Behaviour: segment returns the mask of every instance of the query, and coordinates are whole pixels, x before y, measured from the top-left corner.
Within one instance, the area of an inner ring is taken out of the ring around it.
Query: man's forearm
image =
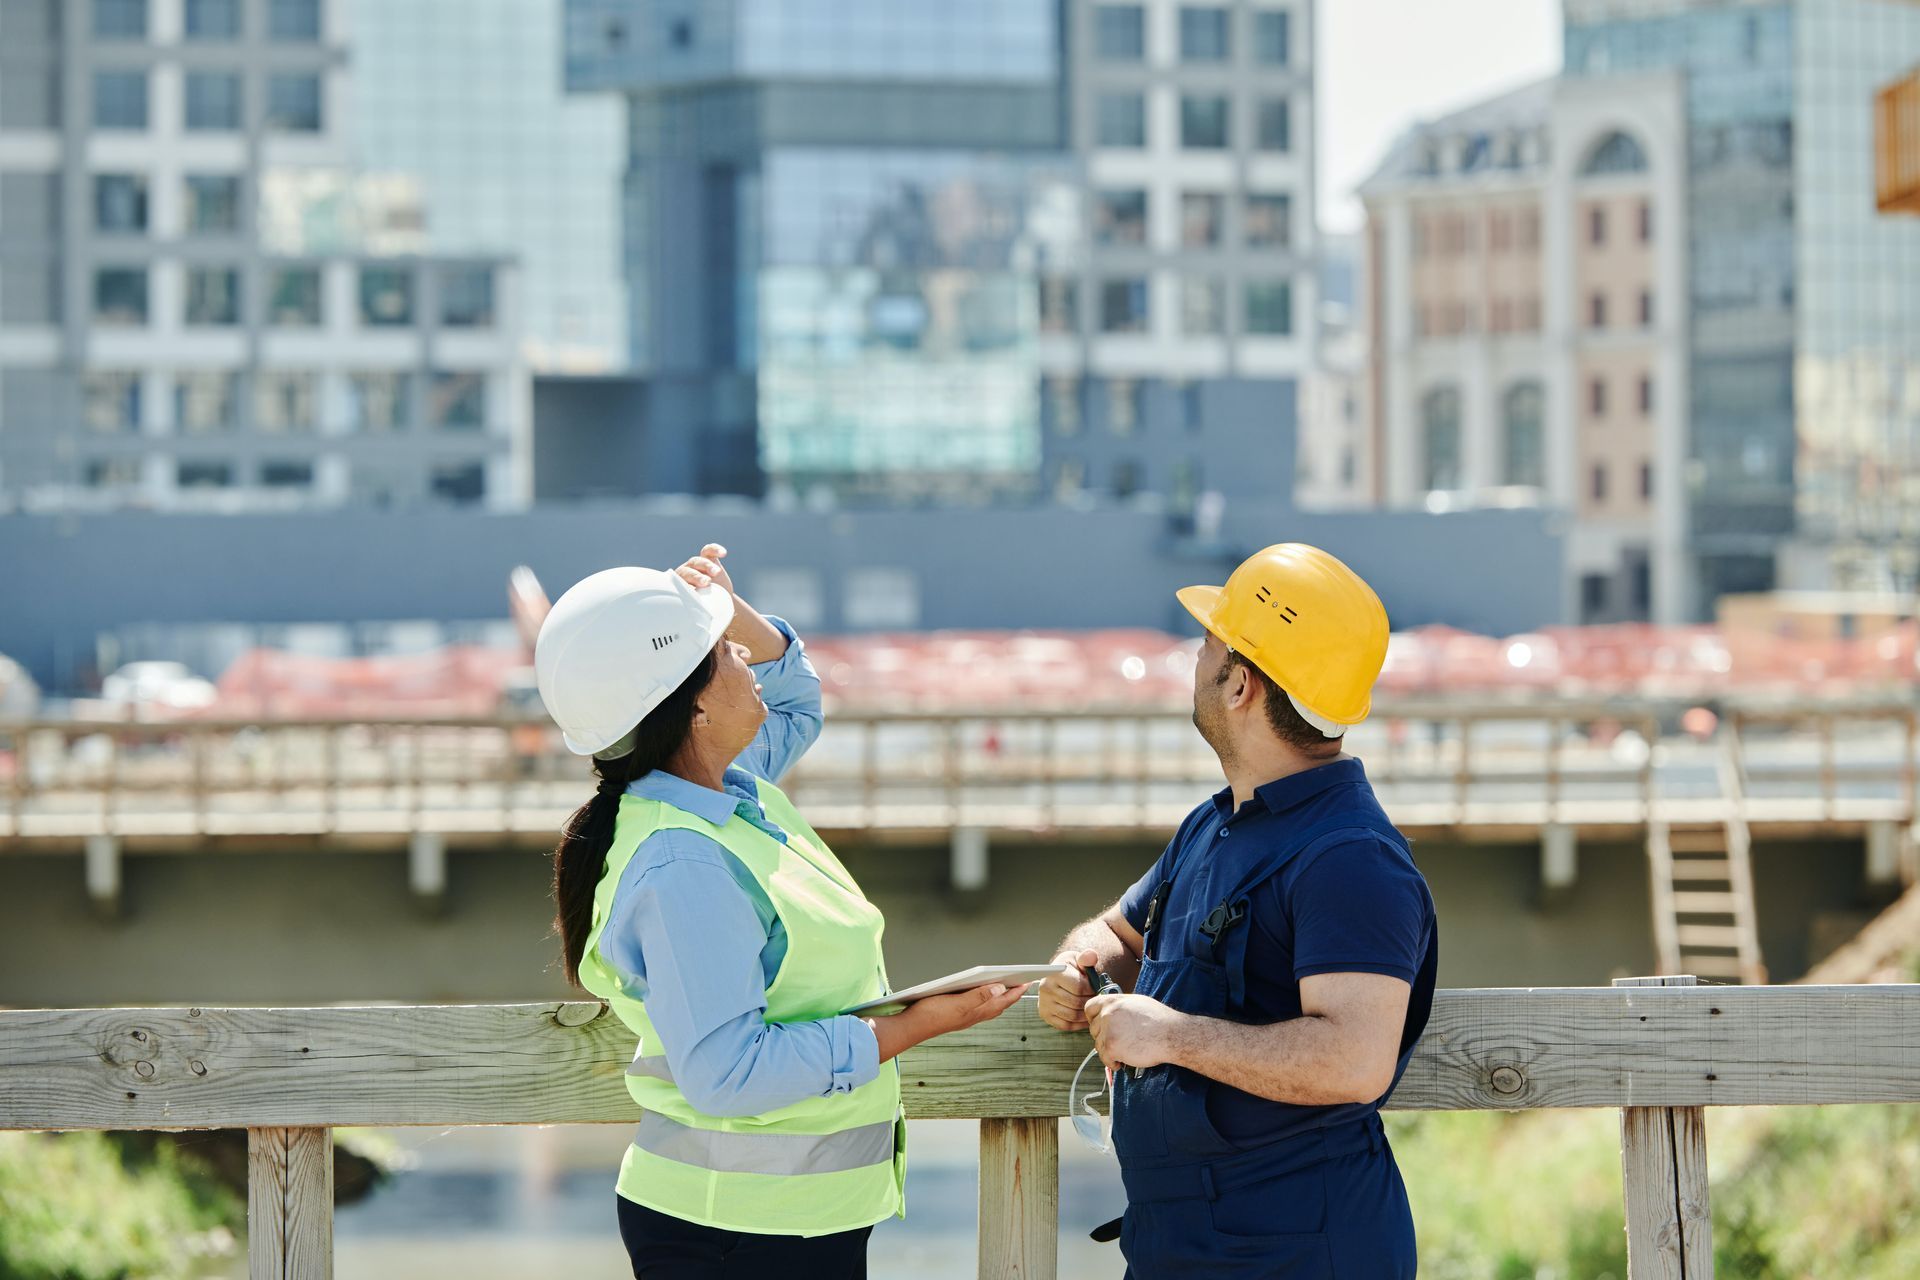
[[[1372,1101],[1386,1091],[1392,1076],[1383,1079],[1363,1062],[1365,1055],[1339,1025],[1323,1017],[1307,1016],[1269,1025],[1249,1025],[1187,1014],[1173,1032],[1170,1060],[1202,1075],[1249,1093],[1283,1103],[1320,1106]]]
[[[1132,991],[1137,977],[1140,959],[1101,917],[1095,916],[1072,929],[1059,946],[1055,959],[1055,963],[1075,963],[1082,952],[1093,951],[1098,957],[1097,968],[1115,979],[1125,990]]]

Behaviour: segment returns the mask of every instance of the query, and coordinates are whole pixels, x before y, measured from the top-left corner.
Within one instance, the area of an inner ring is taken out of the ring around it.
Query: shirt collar
[[[1258,804],[1276,815],[1310,800],[1334,786],[1344,783],[1365,780],[1364,766],[1358,759],[1349,757],[1335,760],[1257,787],[1247,807]],[[1215,806],[1223,818],[1235,816],[1232,809],[1232,789],[1228,786],[1213,797]]]
[[[726,792],[704,787],[661,769],[655,769],[628,785],[627,793],[637,798],[662,802],[678,808],[715,826],[723,826],[734,813],[740,799]],[[726,780],[732,783],[735,770],[729,769]]]

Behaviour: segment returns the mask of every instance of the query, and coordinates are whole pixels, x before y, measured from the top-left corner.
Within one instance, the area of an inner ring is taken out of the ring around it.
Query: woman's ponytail
[[[667,764],[682,749],[691,731],[695,703],[719,668],[712,651],[704,662],[635,728],[635,746],[626,756],[591,761],[598,780],[594,795],[569,818],[553,854],[553,894],[556,906],[554,929],[561,941],[563,972],[569,983],[579,986],[578,972],[593,925],[594,898],[613,842],[621,797],[630,783]]]

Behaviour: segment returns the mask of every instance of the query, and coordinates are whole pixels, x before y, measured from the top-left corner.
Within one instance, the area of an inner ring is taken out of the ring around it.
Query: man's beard
[[[1215,752],[1224,771],[1231,770],[1234,758],[1231,741],[1226,730],[1222,696],[1219,691],[1220,682],[1215,681],[1210,688],[1196,691],[1192,720],[1195,727],[1209,747]]]

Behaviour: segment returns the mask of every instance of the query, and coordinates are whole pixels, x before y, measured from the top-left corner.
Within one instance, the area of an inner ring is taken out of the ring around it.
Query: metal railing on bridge
[[[598,1002],[537,1005],[279,1009],[97,1009],[0,1011],[0,1130],[249,1130],[250,1273],[257,1279],[316,1280],[332,1274],[332,1127],[636,1122],[638,1115],[622,1084],[633,1038]],[[1699,988],[1691,977],[1624,979],[1609,988],[1451,990],[1437,993],[1430,1024],[1391,1106],[1419,1110],[1518,1110],[1555,1107],[1621,1107],[1624,1202],[1630,1280],[1714,1274],[1703,1107],[1920,1102],[1920,986]],[[980,1120],[979,1275],[996,1279],[1045,1280],[1057,1272],[1059,1119],[1087,1039],[1046,1028],[1026,1002],[997,1021],[917,1047],[900,1061],[907,1115]]]
[[[590,790],[584,767],[563,753],[547,723],[502,718],[433,720],[0,724],[0,840],[79,847],[91,837],[158,843],[229,837],[319,837],[399,842],[420,831],[452,838],[548,837]],[[1714,742],[1675,729],[1681,708],[1646,701],[1386,704],[1349,741],[1403,828],[1526,829],[1722,822],[1733,804],[1751,825],[1913,823],[1920,814],[1920,729],[1913,700],[1854,704],[1808,703],[1726,708]],[[1101,834],[1166,830],[1219,781],[1218,767],[1182,711],[1125,709],[968,714],[901,712],[838,715],[786,786],[821,830],[942,838],[955,829]],[[1722,784],[1720,758],[1730,746],[1744,784],[1737,798]]]

